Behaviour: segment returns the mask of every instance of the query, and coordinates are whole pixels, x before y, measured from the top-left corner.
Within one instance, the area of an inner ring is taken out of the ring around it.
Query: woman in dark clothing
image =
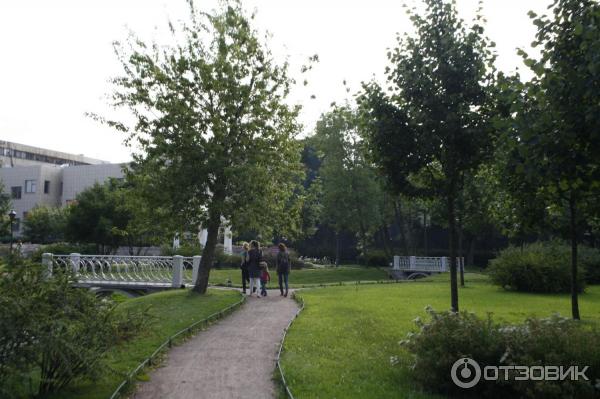
[[[249,290],[250,290],[248,295],[252,295],[254,289],[256,289],[256,294],[257,298],[260,298],[260,276],[261,274],[260,263],[262,260],[262,251],[260,250],[260,246],[257,241],[253,240],[251,243],[251,248],[248,254],[248,273],[250,282],[249,286]]]
[[[284,243],[278,244],[279,250],[276,260],[276,265],[277,269],[278,279],[281,296],[287,297],[288,293],[288,285],[289,275],[291,267],[291,263],[288,251]],[[283,283],[285,283],[285,294],[283,288]]]
[[[249,244],[245,241],[243,245],[243,250],[241,254],[242,260],[241,258],[241,263],[240,267],[242,272],[242,281],[243,293],[246,294],[246,286],[249,281],[248,262]]]

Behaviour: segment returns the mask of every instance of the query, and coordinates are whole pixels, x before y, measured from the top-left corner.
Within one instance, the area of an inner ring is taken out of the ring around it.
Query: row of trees
[[[390,51],[386,87],[374,82],[365,83],[355,105],[342,106],[321,117],[314,136],[303,142],[315,152],[319,166],[317,175],[310,170],[303,183],[297,109],[288,105],[287,97],[294,83],[285,64],[278,64],[251,24],[253,16],[245,14],[239,1],[230,1],[212,15],[197,11],[190,0],[190,22],[172,28],[177,44],[162,47],[133,38],[125,44],[115,43],[125,73],[115,79],[114,106],[127,108],[134,117],[134,125],[95,117],[125,133],[128,142],[140,148],[127,178],[138,187],[138,195],[163,223],[180,226],[201,224],[209,230],[196,291],[205,292],[222,218],[267,236],[290,237],[313,233],[317,224],[327,224],[338,234],[348,230],[356,232],[363,252],[368,250],[370,238],[398,215],[398,204],[425,205],[432,213],[443,217],[449,233],[452,309],[458,311],[456,257],[463,233],[494,225],[521,242],[531,233],[554,234],[563,232],[572,242],[573,290],[573,317],[578,318],[576,279],[577,247],[583,233],[593,228],[599,210],[590,204],[598,189],[598,81],[599,69],[596,60],[599,11],[595,1],[555,0],[551,5],[552,17],[532,17],[538,31],[534,44],[542,49],[538,60],[520,52],[536,77],[524,84],[518,75],[507,76],[495,70],[493,43],[485,37],[481,11],[471,25],[459,18],[454,3],[437,0],[425,0],[425,14],[408,11],[416,33],[399,37],[398,46]]]
[[[459,19],[454,5],[437,0],[426,0],[426,15],[410,14],[417,34],[404,36],[389,56],[392,66],[387,73],[390,90],[384,90],[376,83],[368,83],[359,97],[359,106],[364,116],[367,145],[372,155],[371,159],[387,179],[394,192],[416,197],[436,198],[445,202],[450,239],[452,310],[459,311],[456,267],[457,209],[468,206],[477,195],[478,180],[489,193],[491,187],[501,200],[494,203],[500,217],[508,215],[512,223],[507,230],[522,237],[529,230],[542,230],[547,233],[562,232],[571,242],[572,290],[572,313],[575,320],[580,318],[577,300],[577,247],[588,224],[585,220],[598,220],[598,208],[588,205],[591,198],[598,198],[600,180],[598,90],[600,70],[595,56],[600,37],[600,7],[593,1],[558,0],[551,3],[552,17],[530,15],[538,29],[534,46],[541,48],[539,60],[519,51],[536,77],[524,84],[517,76],[505,76],[494,69],[493,45],[484,37],[481,14],[470,27]]]
[[[79,194],[75,203],[63,208],[39,206],[31,210],[24,221],[23,228],[23,239],[36,243],[47,243],[65,241],[80,243],[95,244],[97,253],[108,253],[121,246],[128,246],[132,255],[135,247],[160,244],[164,241],[167,230],[163,230],[162,225],[150,217],[150,210],[131,185],[117,180],[111,180],[103,184],[96,184]]]

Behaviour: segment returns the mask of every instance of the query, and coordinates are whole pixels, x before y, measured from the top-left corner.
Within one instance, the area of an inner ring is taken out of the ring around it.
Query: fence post
[[[199,268],[202,257],[197,255],[195,256],[193,256],[193,261],[192,280],[192,285],[195,285],[198,275]]]
[[[399,270],[400,268],[400,256],[394,256],[393,259],[393,270]]]
[[[441,257],[441,271],[444,272],[447,270],[447,262],[448,258],[446,257]]]
[[[44,266],[46,275],[47,278],[51,276],[52,276],[53,270],[53,265],[52,254],[50,253],[43,253],[42,256],[42,265]]]
[[[183,256],[179,255],[175,255],[174,257],[173,255],[173,264],[172,266],[173,270],[172,287],[177,288],[181,287],[182,286],[183,278]]]
[[[460,272],[463,273],[464,273],[464,257],[459,257]]]
[[[410,270],[415,270],[416,268],[416,256],[410,256],[409,259],[409,266]]]
[[[71,264],[73,273],[75,274],[79,274],[80,256],[82,255],[78,253],[71,253],[70,256]]]

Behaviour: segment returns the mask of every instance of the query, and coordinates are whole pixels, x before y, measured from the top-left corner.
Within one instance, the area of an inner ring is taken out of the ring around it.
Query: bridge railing
[[[176,255],[171,257],[159,256],[134,256],[112,255],[83,255],[76,253],[68,255],[57,255],[49,253],[43,253],[42,260],[50,275],[57,268],[68,269],[76,275],[79,283],[86,284],[100,283],[107,284],[151,284],[168,285],[175,287],[195,283],[198,273],[201,256],[187,257]]]
[[[392,269],[402,271],[429,272],[445,272],[450,270],[450,257],[428,257],[406,256],[394,256]],[[464,268],[464,257],[457,257],[457,264],[458,268]]]

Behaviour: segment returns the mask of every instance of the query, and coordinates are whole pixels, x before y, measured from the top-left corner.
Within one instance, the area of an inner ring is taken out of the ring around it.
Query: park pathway
[[[272,380],[278,346],[285,328],[299,309],[294,300],[279,296],[279,291],[269,291],[269,296],[261,299],[249,297],[244,305],[232,314],[214,324],[183,344],[171,349],[165,362],[161,367],[150,373],[150,381],[139,385],[137,391],[132,397],[136,399],[158,399],[171,398],[175,399],[240,398],[276,398],[276,387]]]

